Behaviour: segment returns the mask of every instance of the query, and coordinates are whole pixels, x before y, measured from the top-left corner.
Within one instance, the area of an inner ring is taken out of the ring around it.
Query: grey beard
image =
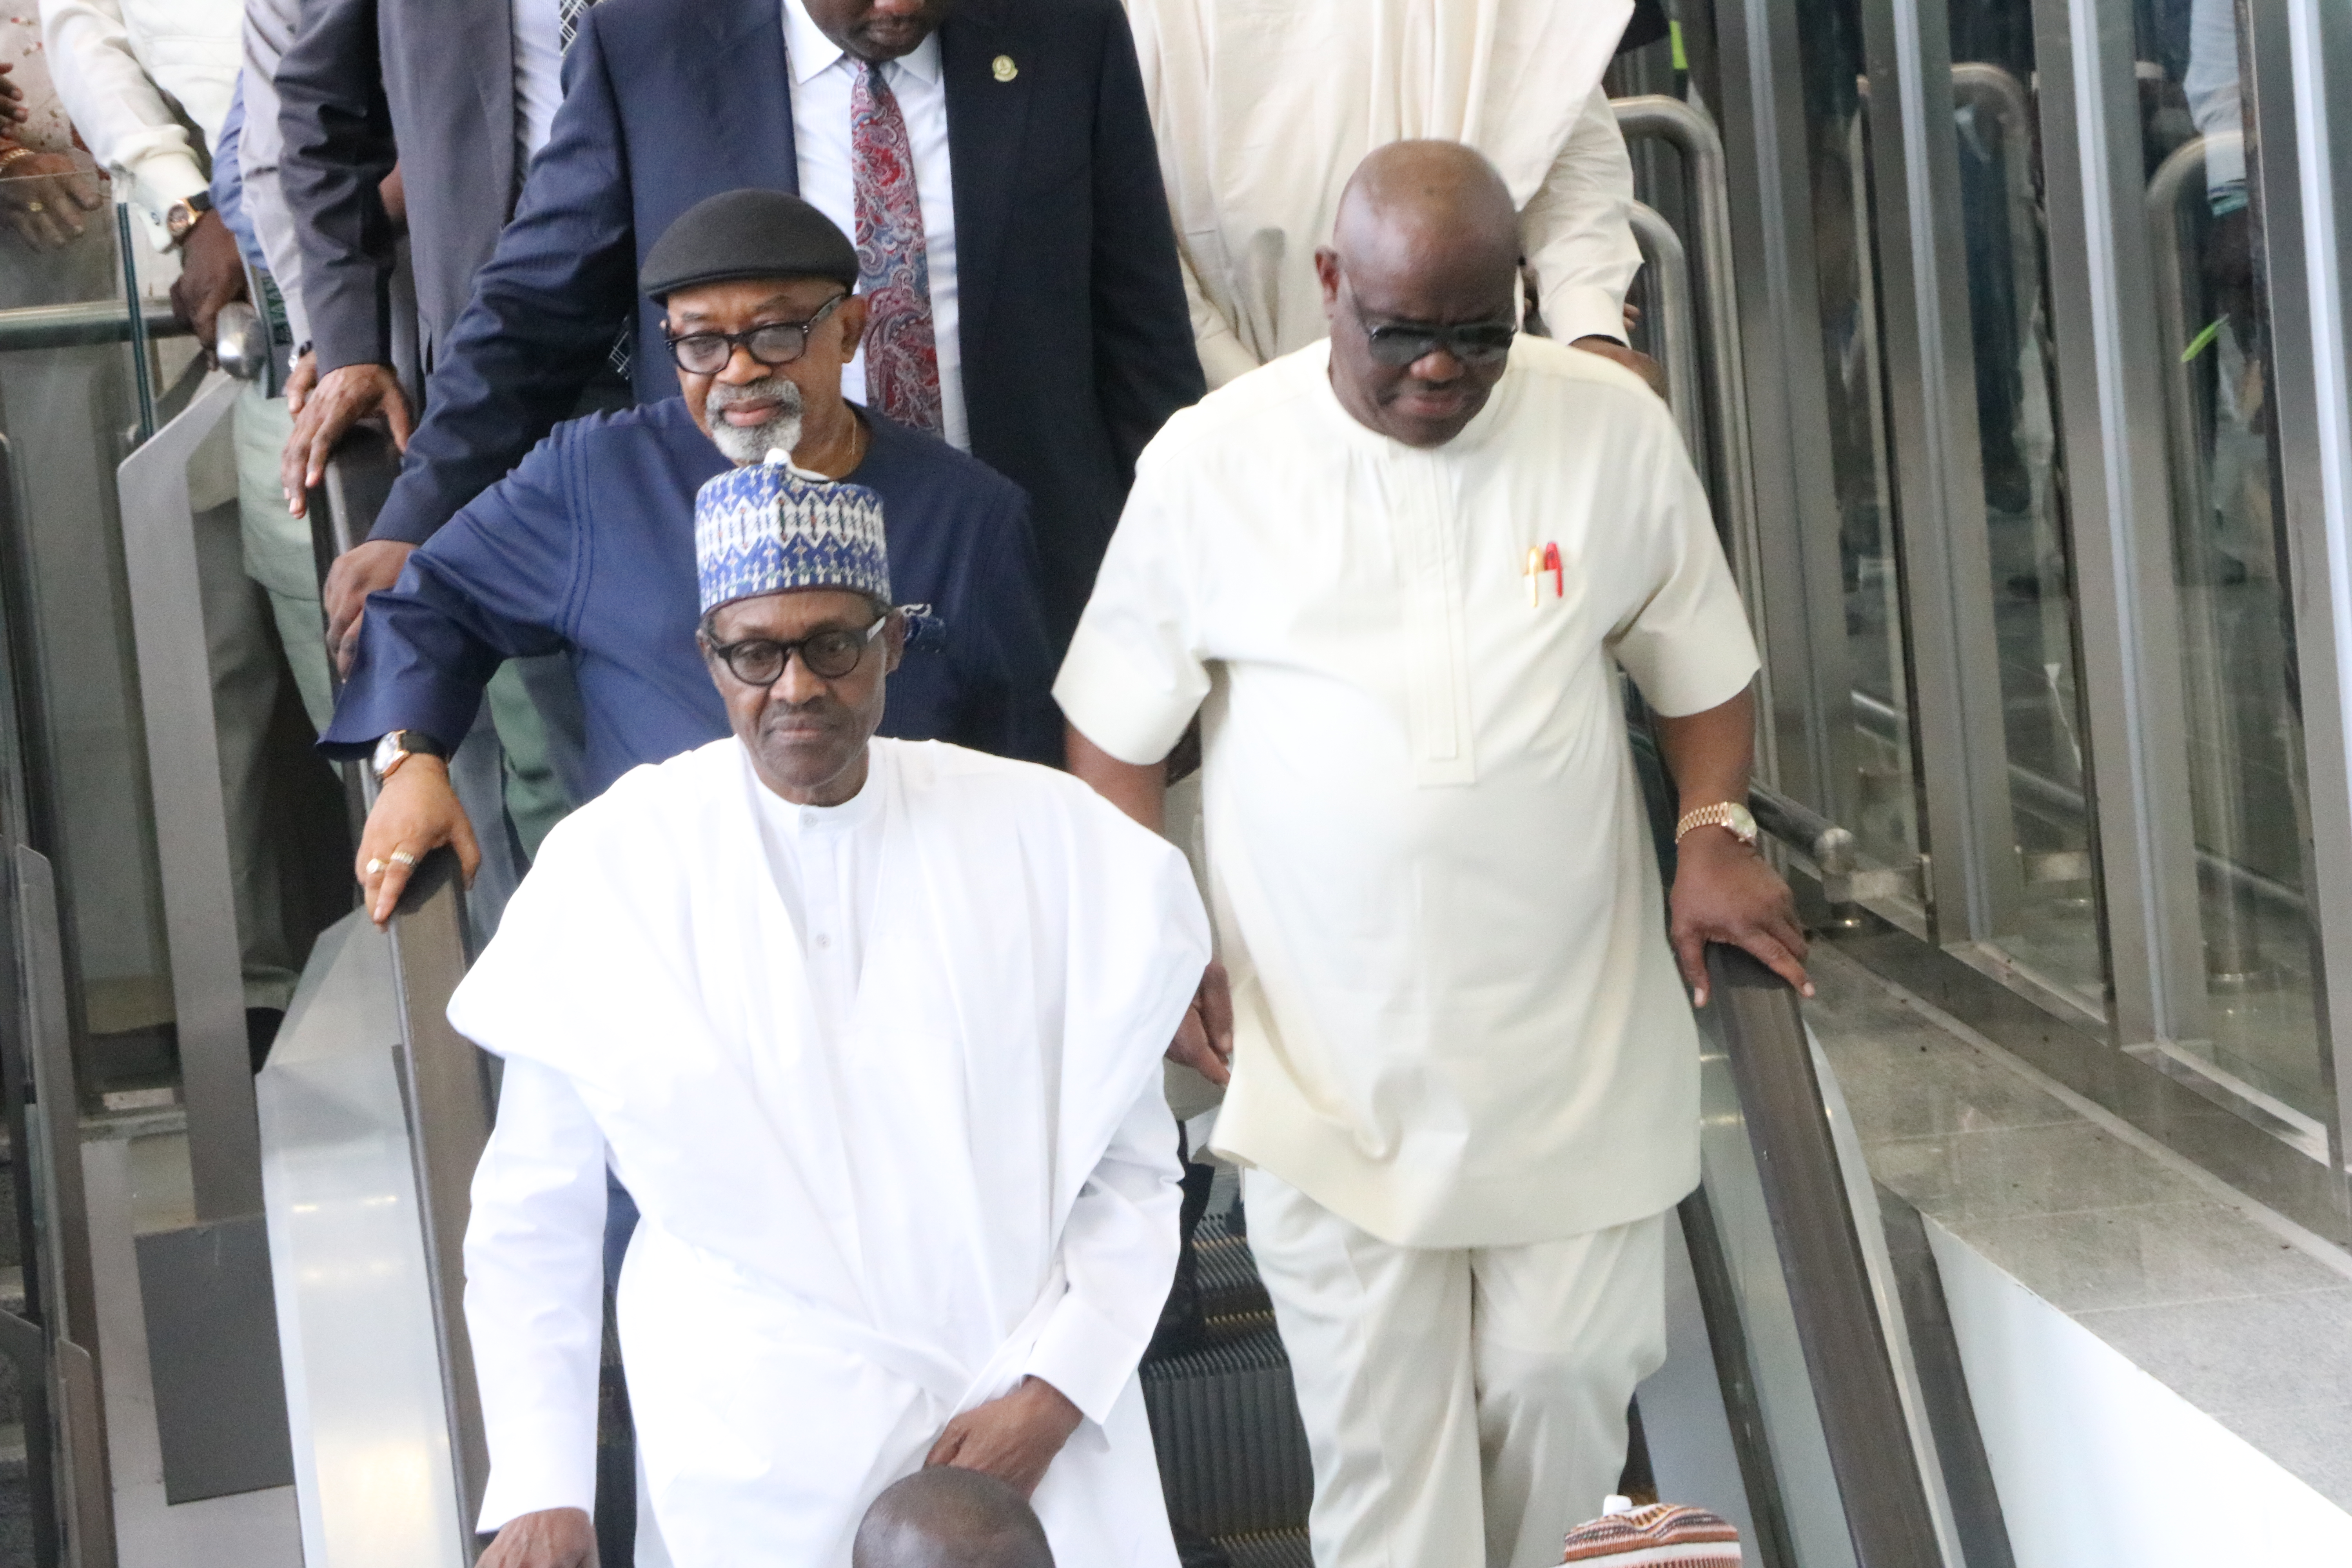
[[[772,449],[790,454],[799,444],[803,422],[803,404],[797,386],[781,377],[743,385],[715,384],[706,398],[706,416],[713,443],[729,460],[740,466],[763,461]],[[725,421],[724,411],[734,404],[773,395],[780,399],[773,416],[758,426],[739,427]]]

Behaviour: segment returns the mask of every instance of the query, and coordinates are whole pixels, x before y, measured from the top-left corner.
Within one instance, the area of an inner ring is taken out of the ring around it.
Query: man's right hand
[[[597,1568],[598,1557],[593,1526],[587,1512],[572,1507],[526,1513],[506,1522],[478,1561],[478,1568]]]
[[[1230,1082],[1230,1063],[1234,1050],[1234,1022],[1227,972],[1222,964],[1213,961],[1207,965],[1196,994],[1165,1055],[1167,1059],[1192,1068],[1213,1085],[1223,1087]]]
[[[327,646],[341,677],[348,677],[355,653],[367,595],[394,586],[415,545],[395,541],[367,541],[347,552],[333,562],[320,593],[328,618]]]
[[[364,826],[355,861],[355,873],[365,892],[370,917],[380,928],[388,923],[417,863],[432,850],[448,844],[456,848],[467,884],[470,885],[480,863],[480,852],[470,822],[450,783],[445,761],[418,753],[401,763],[383,784]],[[408,865],[394,858],[396,852],[409,857]]]
[[[323,482],[326,463],[340,442],[360,420],[382,413],[396,448],[404,453],[414,421],[408,402],[392,368],[380,364],[351,364],[320,375],[297,404],[289,396],[295,425],[281,458],[281,486],[291,516],[306,515],[308,492]]]

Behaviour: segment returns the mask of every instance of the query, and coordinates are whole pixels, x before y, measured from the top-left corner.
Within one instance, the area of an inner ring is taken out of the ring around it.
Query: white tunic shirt
[[[961,382],[955,217],[946,100],[939,41],[935,32],[908,54],[882,67],[907,126],[924,227],[944,439],[961,451],[970,449],[969,422]],[[855,244],[857,235],[850,107],[856,76],[864,67],[830,39],[808,16],[803,0],[782,0],[800,195],[834,222]],[[843,372],[843,396],[865,401],[863,350]]]
[[[1177,1254],[1175,1131],[1160,1089],[1160,1060],[1206,963],[1207,922],[1181,858],[1066,774],[939,744],[873,741],[868,782],[844,808],[779,815],[732,738],[631,773],[555,829],[449,1009],[453,1025],[507,1062],[496,1129],[475,1177],[467,1241],[467,1308],[492,1467],[479,1525],[593,1500],[605,1168],[609,1163],[643,1211],[618,1284],[617,1323],[653,1513],[676,1568],[769,1563],[847,1568],[852,1533],[874,1495],[917,1467],[950,1417],[1038,1375],[1085,1415],[1034,1496],[1058,1561],[1112,1568],[1176,1568],[1136,1367],[1165,1299]]]
[[[882,847],[881,795],[870,778],[855,797],[834,807],[800,806],[763,789],[758,793],[764,846],[777,887],[799,935],[813,1004],[821,1027],[832,1033],[848,1026],[862,972],[866,934],[875,910]]]
[[[1337,401],[1319,343],[1244,376],[1171,419],[1149,447],[1055,691],[1072,724],[1129,763],[1160,759],[1199,708],[1210,906],[1234,990],[1238,1046],[1213,1147],[1273,1173],[1362,1228],[1396,1244],[1477,1247],[1561,1237],[1643,1217],[1678,1200],[1697,1180],[1696,1033],[1665,939],[1660,889],[1612,663],[1628,671],[1654,709],[1677,716],[1717,706],[1745,689],[1758,659],[1696,478],[1664,405],[1620,366],[1556,343],[1522,338],[1486,408],[1446,447],[1416,450],[1364,428]]]
[[[1175,221],[1200,355],[1212,387],[1327,334],[1312,254],[1329,240],[1344,185],[1367,153],[1400,138],[1433,138],[1470,143],[1496,163],[1522,214],[1522,233],[1548,331],[1562,342],[1594,334],[1622,339],[1623,298],[1641,263],[1627,216],[1633,193],[1630,160],[1600,81],[1629,17],[1624,0],[1127,0]]]

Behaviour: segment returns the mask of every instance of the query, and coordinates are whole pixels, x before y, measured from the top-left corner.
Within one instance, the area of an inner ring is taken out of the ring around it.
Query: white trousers
[[[1517,1247],[1472,1249],[1411,1248],[1380,1241],[1270,1174],[1252,1168],[1243,1174],[1249,1243],[1269,1291],[1292,1371],[1313,1460],[1312,1552],[1317,1568],[1544,1568],[1559,1563],[1567,1529],[1596,1515],[1621,1476],[1627,1448],[1626,1408],[1638,1383],[1664,1361],[1663,1215],[1582,1236]]]

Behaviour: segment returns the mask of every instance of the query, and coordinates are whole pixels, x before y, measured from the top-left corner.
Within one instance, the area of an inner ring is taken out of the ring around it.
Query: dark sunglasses
[[[757,638],[712,645],[712,650],[740,682],[751,687],[769,687],[782,678],[791,655],[797,651],[809,672],[826,680],[844,679],[857,668],[870,644],[888,620],[887,612],[865,629],[829,629],[790,643]]]
[[[739,345],[764,366],[778,367],[795,362],[804,353],[811,332],[850,294],[845,291],[832,298],[805,321],[766,323],[740,333],[696,332],[665,337],[676,363],[689,374],[709,375],[725,370]]]
[[[1486,367],[1506,359],[1517,331],[1512,323],[1486,321],[1439,327],[1397,323],[1365,326],[1372,360],[1389,369],[1402,369],[1442,349],[1465,366]]]

